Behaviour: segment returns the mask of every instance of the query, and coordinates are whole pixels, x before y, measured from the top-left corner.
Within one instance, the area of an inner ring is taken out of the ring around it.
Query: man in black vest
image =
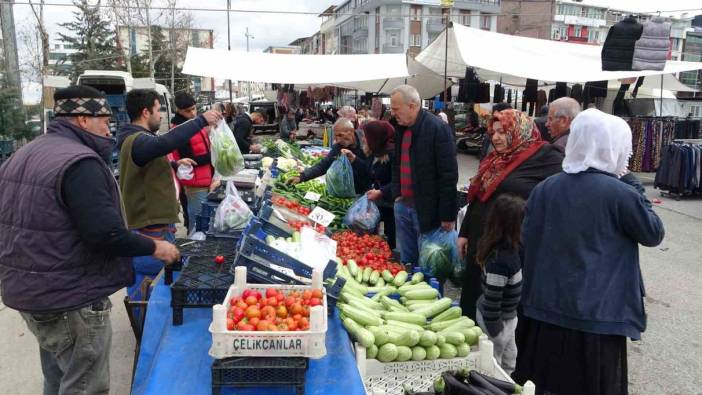
[[[147,255],[168,263],[178,260],[179,253],[175,246],[165,241],[156,241],[130,232],[127,228],[117,184],[108,165],[115,145],[108,126],[111,112],[104,95],[91,87],[72,86],[58,91],[54,94],[56,120],[49,125],[47,134],[39,137],[16,152],[0,169],[0,281],[3,303],[19,312],[39,342],[45,394],[72,393],[107,394],[109,390],[109,355],[111,342],[110,295],[134,281],[134,272],[129,257]]]

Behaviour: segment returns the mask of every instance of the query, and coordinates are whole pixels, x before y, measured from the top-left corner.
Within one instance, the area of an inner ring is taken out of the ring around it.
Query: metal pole
[[[253,35],[249,34],[248,27],[246,27],[246,34],[245,32],[246,40],[246,46],[247,54],[249,51],[249,38],[253,39],[254,37]],[[248,90],[248,100],[250,104],[252,101],[251,82],[249,81],[247,82]]]
[[[445,34],[446,37],[445,42],[445,55],[444,62],[445,60],[444,75],[444,85],[443,89],[444,95],[443,93],[444,99],[444,108],[448,108],[448,104],[447,85],[447,61],[448,53],[449,31],[449,27],[451,23],[450,19],[451,9],[452,8],[448,8],[446,23]]]
[[[661,74],[660,77],[661,82],[660,91],[660,103],[659,116],[662,117],[663,103],[663,74]]]
[[[154,64],[155,64],[153,56],[152,38],[151,33],[151,25],[149,7],[150,9],[150,2],[146,2],[146,19],[147,25],[148,43],[149,49],[148,47],[149,61],[149,70],[151,79],[154,79]]]
[[[176,50],[175,41],[175,34],[176,36],[175,27],[175,2],[171,11],[171,19],[172,17],[170,34],[171,48],[171,94],[175,96],[175,60],[176,62],[175,54]]]
[[[231,50],[231,46],[230,27],[230,6],[231,0],[227,0],[227,28],[228,50]],[[228,81],[229,91],[229,95],[230,103],[234,102],[233,101],[232,86],[232,82],[230,78]]]

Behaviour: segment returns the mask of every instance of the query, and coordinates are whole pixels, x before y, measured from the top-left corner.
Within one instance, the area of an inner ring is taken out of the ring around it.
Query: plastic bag
[[[210,131],[211,153],[212,164],[217,172],[221,175],[224,180],[230,179],[240,171],[245,168],[245,161],[232,132],[223,119]]]
[[[354,202],[347,212],[344,218],[343,223],[351,229],[355,231],[364,232],[374,232],[380,221],[380,212],[374,202],[368,200],[366,195],[364,195]]]
[[[348,159],[345,155],[340,155],[331,165],[326,174],[325,179],[327,191],[330,196],[345,198],[356,197],[355,190],[352,166]]]
[[[420,242],[419,264],[424,272],[439,279],[443,280],[453,276],[456,273],[460,272],[462,266],[457,246],[457,232],[454,230],[446,231],[441,228],[438,228],[433,231],[421,235]]]
[[[233,182],[228,182],[226,195],[216,210],[214,222],[214,227],[215,231],[223,233],[243,229],[249,222],[253,215],[247,204],[241,199]]]

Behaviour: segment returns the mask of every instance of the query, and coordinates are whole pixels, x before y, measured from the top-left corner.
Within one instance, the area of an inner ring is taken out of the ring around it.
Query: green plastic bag
[[[325,177],[327,193],[331,196],[345,198],[356,197],[353,174],[353,170],[351,164],[346,156],[340,154],[338,158],[332,163],[327,172]]]

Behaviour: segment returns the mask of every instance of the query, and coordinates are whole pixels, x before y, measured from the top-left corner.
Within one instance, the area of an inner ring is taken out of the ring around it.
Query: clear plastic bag
[[[340,154],[338,158],[331,164],[326,174],[325,179],[327,191],[330,196],[344,198],[356,197],[353,174],[353,170],[350,162],[346,156]]]
[[[245,168],[245,161],[232,132],[222,119],[215,127],[211,129],[210,135],[211,147],[211,154],[212,164],[217,172],[225,180],[230,179],[239,172]]]
[[[461,271],[462,266],[457,246],[457,232],[454,230],[446,231],[441,228],[438,228],[433,231],[421,235],[420,242],[419,264],[424,272],[441,279],[446,279]]]
[[[248,206],[239,195],[233,182],[228,182],[225,197],[217,208],[215,215],[214,227],[215,231],[223,233],[243,229],[249,222],[253,214]]]
[[[364,195],[354,202],[347,212],[342,222],[352,230],[365,233],[374,232],[377,227],[380,220],[380,212],[374,202],[368,200],[366,195]]]

